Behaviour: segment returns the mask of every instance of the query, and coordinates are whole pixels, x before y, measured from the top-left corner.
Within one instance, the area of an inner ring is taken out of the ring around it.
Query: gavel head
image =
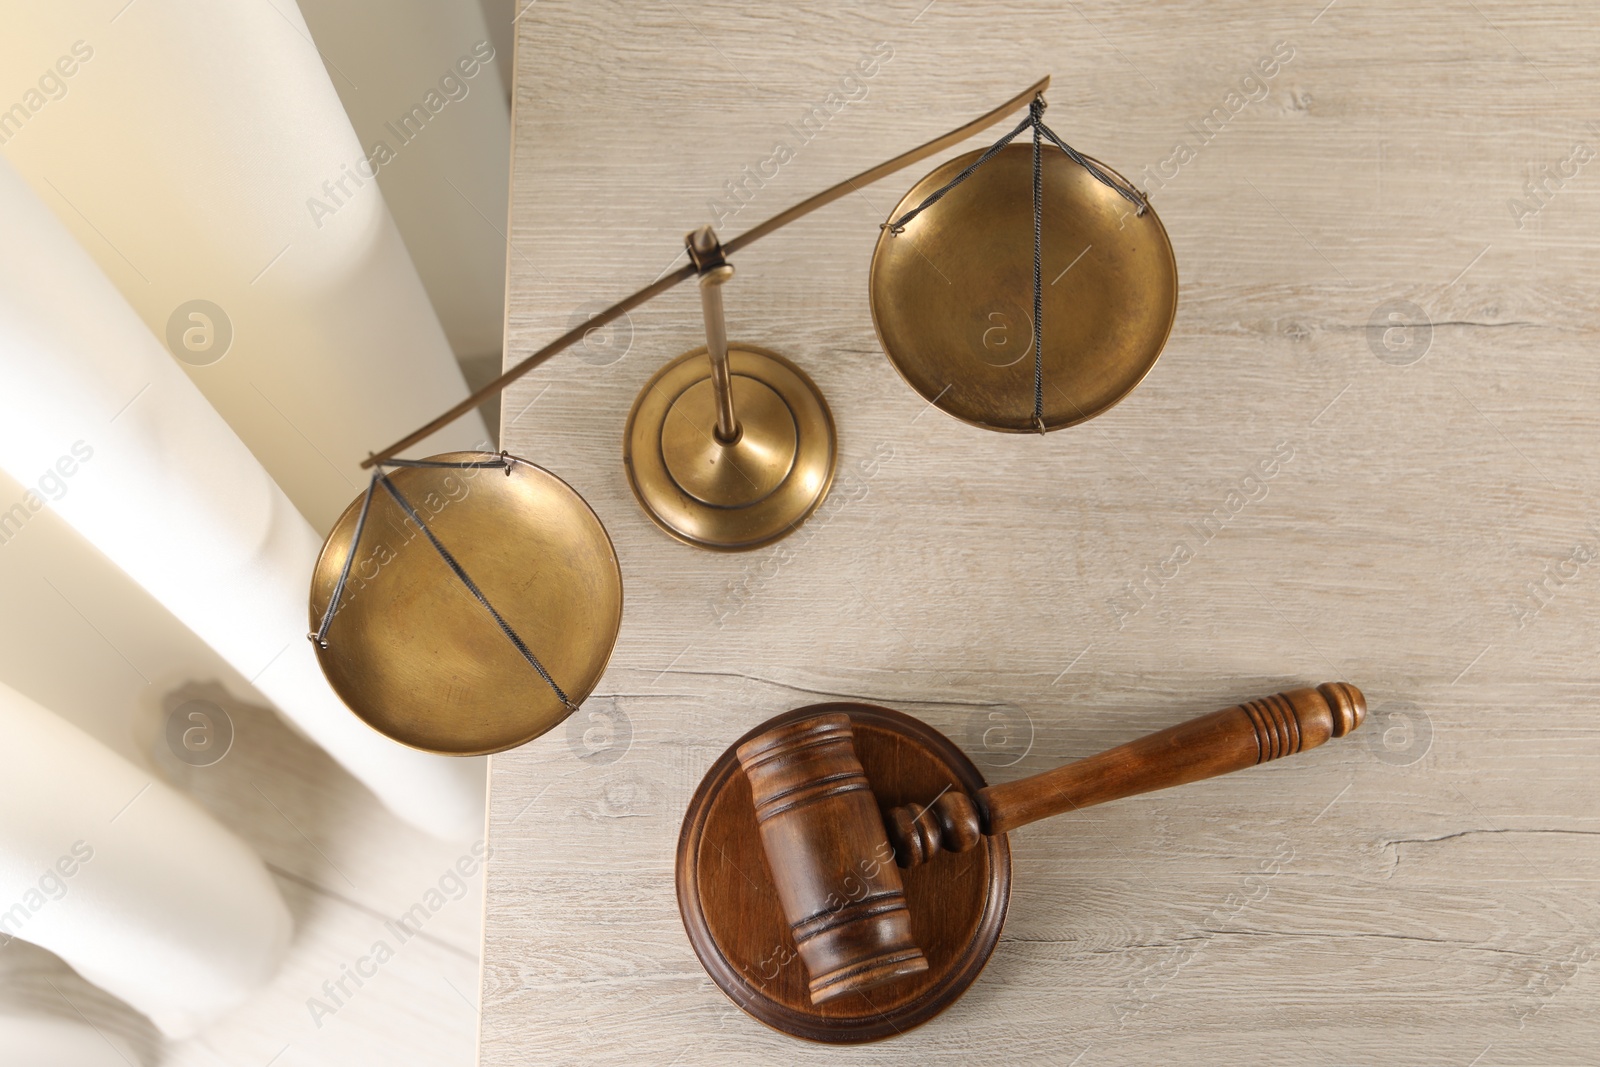
[[[928,961],[913,940],[903,885],[873,791],[855,751],[849,715],[831,712],[777,727],[741,745],[736,753],[750,784],[762,844],[785,918],[810,979],[809,994],[814,1004],[928,970]]]

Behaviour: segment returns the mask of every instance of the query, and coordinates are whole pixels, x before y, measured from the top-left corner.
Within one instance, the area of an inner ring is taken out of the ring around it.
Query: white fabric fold
[[[6,239],[0,246],[0,465],[22,484],[35,487],[18,506],[32,512],[48,504],[240,672],[292,722],[408,821],[436,835],[464,839],[482,832],[485,762],[437,756],[405,748],[370,729],[347,710],[322,677],[308,640],[307,588],[321,540],[89,257],[11,169],[0,162],[0,216],[6,219]]]
[[[373,168],[332,84],[349,59],[313,40],[293,0],[259,2],[86,0],[82,2],[11,5],[0,41],[0,66],[23,85],[43,77],[50,91],[23,98],[23,114],[0,122],[0,150],[117,287],[154,335],[175,349],[187,374],[316,529],[324,532],[366,484],[358,462],[466,396],[466,383],[374,175],[413,166],[405,158]],[[434,182],[433,196],[501,243],[506,203],[461,206],[480,181]],[[425,441],[413,455],[481,446],[488,441],[482,420],[474,412]],[[439,139],[472,116],[476,96],[428,117],[416,140]],[[428,71],[417,93],[436,88],[437,72]],[[495,280],[489,301],[500,303],[504,286]],[[394,143],[403,158],[420,150]],[[380,36],[364,47],[386,48]]]

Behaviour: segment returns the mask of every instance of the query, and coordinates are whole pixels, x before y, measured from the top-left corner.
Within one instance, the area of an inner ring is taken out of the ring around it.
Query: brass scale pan
[[[386,494],[374,494],[353,566],[324,642],[314,642],[319,662],[335,693],[367,724],[406,745],[448,755],[477,755],[516,747],[558,725],[587,697],[605,669],[620,628],[623,598],[619,564],[610,538],[589,505],[565,482],[542,468],[513,459],[506,468],[438,467],[404,468],[388,476],[421,520],[420,524]],[[364,501],[357,499],[331,530],[312,574],[310,612],[313,629],[323,620],[351,550]],[[559,686],[546,684],[429,542],[430,534],[442,544]],[[437,462],[473,462],[492,454],[467,452],[432,457]]]
[[[879,339],[891,363],[910,386],[934,406],[967,423],[1002,432],[1034,432],[1033,265],[1032,150],[1012,142],[898,235],[882,230],[868,276],[871,308]],[[1177,307],[1177,269],[1168,236],[1152,208],[1138,214],[1128,200],[1051,145],[1042,151],[1043,429],[1065,428],[1103,413],[1132,391],[1153,367],[1168,337]],[[911,189],[890,217],[899,218],[980,158],[981,150],[945,162]]]
[[[462,756],[502,751],[534,739],[564,720],[595,687],[607,664],[622,622],[622,581],[615,551],[599,519],[577,493],[549,471],[512,457],[506,470],[408,466],[385,475],[416,512],[415,520],[385,494],[373,492],[368,522],[336,613],[324,619],[351,551],[363,501],[356,500],[331,530],[314,570],[309,605],[317,658],[332,687],[358,717],[394,740],[429,751]],[[1042,428],[1034,419],[1032,150],[1011,143],[897,234],[884,226],[870,268],[870,305],[881,344],[898,373],[929,403],[962,421],[1001,432],[1051,431],[1095,417],[1127,395],[1149,373],[1166,341],[1177,306],[1177,274],[1169,240],[1153,209],[1132,210],[1128,199],[1053,147],[1042,151]],[[695,273],[691,263],[571,329],[436,419],[362,464],[380,469],[399,453],[465,413],[562,349]],[[975,121],[816,195],[724,244],[729,253],[871,181],[958,143],[1043,94],[1048,78]],[[942,164],[909,191],[890,218],[900,217],[981,157],[976,151]],[[421,525],[449,551],[483,596],[481,605],[422,533]],[[545,685],[507,634],[518,635],[550,675]],[[479,461],[491,453],[454,453],[433,461]]]

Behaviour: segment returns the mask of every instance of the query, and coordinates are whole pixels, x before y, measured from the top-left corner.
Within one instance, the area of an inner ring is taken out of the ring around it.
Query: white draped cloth
[[[25,120],[0,121],[0,151],[114,283],[157,339],[205,325],[180,310],[196,299],[216,305],[232,335],[225,350],[195,351],[180,365],[313,526],[324,531],[366,484],[359,462],[467,395],[464,380],[371,166],[332,82],[357,70],[344,48],[320,53],[294,2],[219,3],[215,0],[9,4],[0,38],[0,68],[21,82],[48,74],[52,91]],[[380,178],[408,177],[429,160],[428,149],[470,128],[499,88],[457,73],[454,82],[473,94],[434,113],[409,145],[385,131],[391,161],[377,165]],[[504,194],[492,205],[477,191],[485,178],[439,175],[432,196],[455,218],[471,219],[503,255]],[[483,421],[474,413],[430,437],[413,456],[487,444]],[[438,69],[414,73],[418,100],[441,96]],[[475,62],[472,39],[461,39],[451,50]],[[489,298],[504,299],[498,283]]]
[[[85,978],[146,1014],[168,1035],[186,1036],[239,1002],[274,973],[288,942],[291,920],[273,881],[255,852],[181,795],[60,718],[7,687],[0,687],[0,914],[0,944],[17,937],[52,950]]]
[[[0,247],[0,465],[23,484],[70,477],[72,489],[51,504],[57,512],[221,655],[293,722],[404,818],[441,836],[469,837],[482,828],[484,762],[431,755],[403,747],[370,729],[346,709],[323,678],[308,640],[307,589],[321,541],[251,454],[58,221],[6,165],[0,164],[0,215],[7,219],[7,239]]]
[[[442,758],[404,748],[374,733],[346,710],[322,678],[305,635],[308,575],[324,529],[365,484],[358,461],[466,394],[429,293],[452,284],[456,306],[487,287],[487,276],[433,266],[427,293],[375,180],[349,177],[368,155],[328,76],[335,61],[319,51],[292,0],[240,5],[201,0],[19,6],[0,35],[0,63],[24,88],[0,117],[0,468],[25,493],[0,499],[0,544],[47,506],[137,583],[399,816],[436,836],[466,840],[482,832],[485,761]],[[0,930],[47,947],[175,1036],[192,1032],[238,1003],[269,976],[283,950],[288,921],[273,884],[245,845],[150,775],[0,682]],[[480,55],[481,16],[455,1],[419,13],[415,5],[372,13],[368,25],[406,22],[413,37],[450,37],[450,63],[428,70],[420,94],[455,70],[429,136],[387,169],[421,219],[432,182],[456,215],[444,234],[467,234],[459,220],[482,219],[477,241],[503,245],[504,189],[493,203],[493,176],[454,173],[437,160],[466,159],[465,145],[505,121],[491,83],[455,61]],[[0,997],[0,1051],[69,1049],[85,1035],[68,1020],[22,1019]],[[199,297],[222,311],[227,349],[185,358],[171,338],[202,322],[178,313]],[[475,414],[419,445],[416,455],[488,444]],[[323,23],[359,40],[356,16],[324,4]],[[111,817],[101,810],[130,786],[143,787],[135,803]],[[435,236],[436,259],[467,247]],[[96,721],[115,722],[121,702],[111,700]]]

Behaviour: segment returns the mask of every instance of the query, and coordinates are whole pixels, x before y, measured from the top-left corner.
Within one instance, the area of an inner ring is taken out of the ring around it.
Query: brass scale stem
[[[363,470],[388,460],[474,409],[553,356],[585,336],[590,330],[603,326],[700,272],[692,261],[598,313],[556,338],[419,429],[361,462]],[[729,255],[797,219],[871,183],[955,145],[989,127],[1042,94],[1050,85],[1048,75],[995,109],[950,132],[839,183],[770,218],[721,245],[723,255]],[[739,430],[732,404],[720,286],[733,272],[729,267],[715,279],[720,267],[702,275],[702,307],[706,323],[717,402],[717,438],[726,444],[738,440]],[[691,236],[691,241],[703,233],[714,242],[708,226]]]
[[[724,261],[703,270],[700,277],[700,291],[716,410],[715,437],[724,445],[734,444],[740,439],[740,428],[734,411],[724,308],[721,290],[724,283],[732,277],[735,269]],[[708,224],[692,232],[688,239],[692,258],[698,262],[702,256],[720,255],[718,239]]]

